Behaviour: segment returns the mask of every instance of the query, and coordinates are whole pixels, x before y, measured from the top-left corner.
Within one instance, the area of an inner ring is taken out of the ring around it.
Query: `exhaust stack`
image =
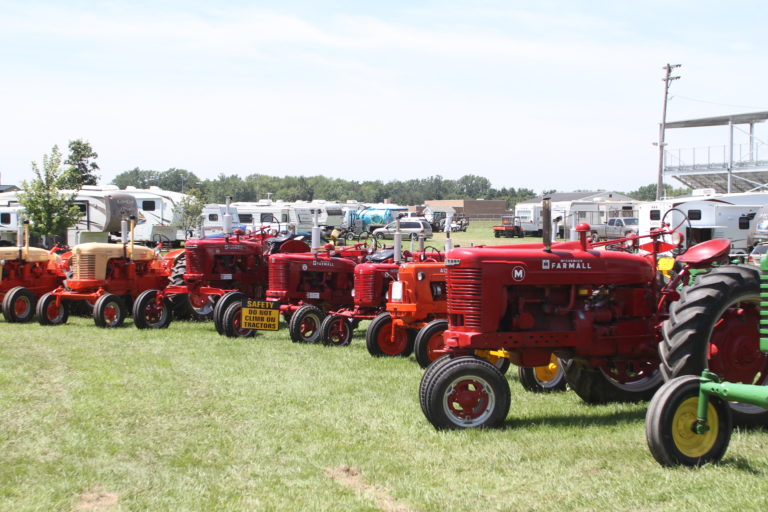
[[[544,248],[544,252],[551,252],[552,234],[552,225],[551,202],[551,198],[545,197],[542,201],[542,233]]]
[[[398,264],[402,262],[402,234],[400,230],[400,220],[403,215],[402,213],[396,217],[396,229],[394,235],[394,262]]]
[[[223,216],[223,230],[226,236],[231,236],[233,232],[233,218],[230,212],[230,208],[231,196],[227,196],[226,201],[225,212]]]

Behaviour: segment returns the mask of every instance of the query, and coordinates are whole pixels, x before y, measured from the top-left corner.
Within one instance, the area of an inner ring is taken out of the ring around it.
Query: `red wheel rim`
[[[192,306],[199,309],[204,307],[209,304],[209,299],[207,294],[189,293],[189,299]]]
[[[14,311],[16,317],[22,318],[26,316],[29,312],[31,305],[28,297],[20,297],[15,300],[13,307]]]
[[[349,338],[349,332],[350,326],[345,318],[337,318],[332,320],[328,335],[328,342],[333,345],[342,345],[346,343]]]
[[[396,328],[394,331],[394,341],[392,338],[392,323],[387,321],[378,331],[376,340],[379,348],[384,354],[393,356],[402,354],[406,349],[408,345],[408,334],[406,330]]]
[[[108,303],[104,309],[103,314],[104,319],[107,324],[111,325],[115,323],[118,317],[118,307],[113,303]]]
[[[318,323],[315,317],[309,316],[302,320],[300,327],[300,333],[303,338],[309,338],[317,332]]]
[[[434,334],[428,339],[426,352],[427,358],[430,362],[433,362],[444,354],[437,352],[438,350],[442,350],[444,346],[444,341],[443,334],[444,330]]]
[[[759,348],[759,333],[756,327],[759,323],[759,314],[755,303],[748,303],[744,302],[727,309],[716,323],[711,335],[708,353],[708,366],[710,370],[719,375],[727,381],[731,382],[751,384],[758,372],[765,378],[768,370],[768,354],[762,353]]]
[[[460,377],[453,381],[444,394],[444,408],[446,413],[461,424],[471,426],[479,424],[486,420],[492,413],[495,400],[493,392],[488,392],[490,386],[485,380],[475,376]]]
[[[46,314],[47,318],[51,321],[55,321],[60,317],[61,313],[61,307],[56,305],[55,299],[47,306],[46,310]]]
[[[163,309],[158,307],[153,301],[145,307],[144,312],[144,317],[147,322],[151,324],[158,323],[162,317]]]
[[[251,333],[251,329],[245,329],[241,327],[242,324],[241,319],[241,313],[234,316],[233,322],[233,326],[235,333],[239,336],[246,336]]]

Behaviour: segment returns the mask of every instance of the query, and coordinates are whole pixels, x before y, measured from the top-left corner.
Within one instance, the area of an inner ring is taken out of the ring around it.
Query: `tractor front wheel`
[[[695,431],[699,398],[700,378],[690,375],[672,379],[659,389],[650,403],[646,416],[646,440],[653,457],[663,466],[683,465],[688,466],[699,466],[707,463],[719,461],[725,454],[730,440],[732,425],[731,410],[727,403],[718,397],[712,396],[708,398],[706,432],[699,433]]]
[[[501,425],[508,413],[511,399],[509,385],[503,374],[493,365],[484,360],[471,356],[452,359],[436,368],[425,389],[425,415],[436,429],[494,428]]]
[[[230,303],[229,307],[223,313],[222,318],[223,334],[229,337],[251,337],[255,336],[256,331],[252,329],[246,329],[242,327],[241,319],[242,305],[238,300]]]
[[[171,314],[169,301],[165,297],[158,306],[157,299],[158,290],[150,289],[143,292],[139,295],[134,303],[132,313],[135,326],[140,329],[158,329],[167,328],[171,322]]]
[[[567,383],[580,398],[587,403],[594,404],[601,404],[613,402],[633,402],[650,400],[663,381],[661,374],[656,365],[650,362],[633,364],[626,362],[622,364],[612,363],[604,368],[591,366],[588,361],[580,359],[574,359],[562,362]]]
[[[685,375],[699,376],[703,370],[708,369],[728,382],[754,384],[768,386],[768,355],[759,350],[759,322],[760,278],[758,269],[750,265],[727,265],[713,269],[706,274],[697,276],[695,285],[682,288],[679,301],[672,303],[669,318],[662,326],[663,339],[659,345],[659,352],[662,360],[661,369],[666,380]],[[732,408],[734,422],[739,425],[761,426],[768,423],[768,411],[759,407],[732,402],[728,404]]]
[[[566,380],[562,362],[552,353],[549,365],[533,367],[518,367],[518,373],[519,379],[521,384],[526,391],[538,393],[557,392],[566,390]]]
[[[414,353],[416,360],[421,368],[427,368],[430,364],[444,354],[436,351],[443,349],[443,333],[448,327],[448,321],[445,319],[438,319],[429,323],[420,330],[416,336],[414,344]]]
[[[36,308],[36,315],[40,325],[58,325],[66,323],[68,318],[67,302],[61,301],[57,306],[57,297],[50,292],[45,294],[38,300]]]
[[[95,303],[93,313],[93,318],[96,325],[103,328],[113,328],[122,326],[127,315],[126,307],[122,298],[114,294],[109,293],[100,297]]]
[[[400,328],[394,329],[394,340],[393,333],[392,319],[390,313],[386,312],[380,314],[371,321],[366,332],[366,346],[369,353],[374,357],[390,356],[391,357],[397,356],[406,357],[410,355],[413,350],[413,339],[412,330]]]
[[[347,346],[351,343],[353,332],[351,320],[343,316],[334,314],[326,317],[323,321],[320,328],[323,345],[328,346]]]
[[[26,323],[33,319],[35,311],[36,299],[33,293],[24,287],[19,286],[11,289],[5,294],[2,303],[2,310],[5,320],[10,323]]]
[[[320,328],[325,315],[321,309],[313,305],[304,305],[295,311],[291,318],[289,325],[289,331],[292,342],[314,343],[320,340]]]
[[[223,315],[230,305],[236,302],[240,303],[247,297],[244,293],[237,291],[231,291],[223,295],[216,303],[213,310],[213,320],[216,331],[223,336],[224,333]]]

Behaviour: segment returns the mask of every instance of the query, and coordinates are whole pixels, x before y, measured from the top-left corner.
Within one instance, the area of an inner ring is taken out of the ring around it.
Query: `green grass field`
[[[285,329],[244,340],[219,337],[210,324],[176,322],[163,331],[140,331],[131,326],[110,330],[97,329],[90,319],[74,318],[65,326],[5,324],[0,350],[0,510],[289,510],[419,511],[516,510],[763,510],[768,503],[768,432],[737,431],[723,463],[698,469],[662,469],[647,451],[644,436],[645,404],[585,405],[571,392],[549,395],[527,394],[518,383],[514,367],[509,374],[513,405],[503,429],[488,431],[436,432],[423,416],[418,403],[417,390],[422,371],[413,359],[372,359],[365,348],[362,331],[357,331],[351,347],[335,348],[291,343]]]

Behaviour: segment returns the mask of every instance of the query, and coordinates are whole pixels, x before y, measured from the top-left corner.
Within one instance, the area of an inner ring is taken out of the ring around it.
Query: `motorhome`
[[[16,245],[19,224],[23,221],[23,208],[19,204],[14,206],[0,206],[0,245]]]
[[[293,224],[297,233],[310,231],[314,224],[315,213],[317,213],[317,221],[322,230],[326,232],[330,232],[335,228],[343,226],[344,220],[344,212],[341,204],[333,202],[329,202],[321,200],[316,200],[311,202],[298,201],[291,204],[289,215],[291,224]]]
[[[81,212],[81,217],[77,224],[67,230],[62,241],[71,247],[80,243],[91,242],[108,242],[110,233],[120,233],[120,222],[132,216],[136,217],[138,213],[134,197],[121,191],[115,187],[84,186],[79,191],[62,190],[61,194],[66,196],[73,195],[75,204]],[[0,193],[0,206],[19,207],[17,191]]]
[[[662,221],[685,234],[687,246],[715,238],[727,238],[731,240],[731,253],[736,254],[747,253],[751,244],[750,237],[756,216],[761,207],[768,205],[768,192],[728,194],[717,194],[711,189],[695,190],[691,196],[669,198],[642,204],[639,209],[639,234],[649,233],[651,229],[660,227]]]
[[[177,192],[164,190],[156,186],[151,186],[147,189],[140,189],[129,186],[122,192],[132,195],[136,200],[138,211],[137,223],[135,229],[135,240],[139,242],[152,243],[163,242],[175,246],[186,238],[185,233],[177,226],[178,216],[176,209],[178,205],[187,195]]]
[[[236,208],[240,222],[251,229],[255,229],[266,226],[279,232],[283,231],[287,231],[290,223],[290,212],[291,208],[290,204],[280,201],[262,200],[257,202],[236,202],[232,203],[232,207]]]
[[[214,204],[205,204],[201,216],[201,227],[199,236],[203,237],[223,234],[225,226],[224,219],[227,214],[232,215],[232,224],[233,228],[239,228],[244,230],[249,227],[241,224],[239,217],[237,208],[229,204]]]

